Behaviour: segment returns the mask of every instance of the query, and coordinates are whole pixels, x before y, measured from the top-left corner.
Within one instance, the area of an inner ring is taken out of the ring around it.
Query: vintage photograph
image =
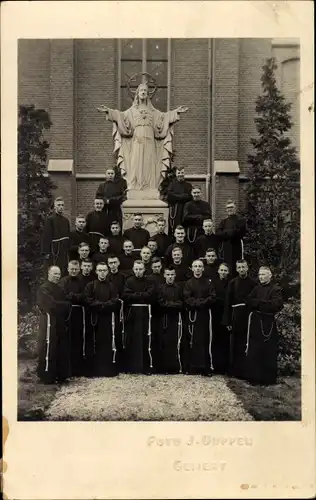
[[[295,38],[111,38],[19,39],[18,44],[18,364],[18,421],[206,421],[301,421],[300,144],[300,40]]]

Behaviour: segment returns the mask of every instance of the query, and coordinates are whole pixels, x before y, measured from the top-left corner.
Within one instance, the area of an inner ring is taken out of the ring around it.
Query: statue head
[[[136,105],[140,104],[140,102],[146,101],[146,103],[150,102],[149,91],[148,85],[147,82],[143,82],[145,83],[142,83],[137,87],[134,100],[134,105]]]

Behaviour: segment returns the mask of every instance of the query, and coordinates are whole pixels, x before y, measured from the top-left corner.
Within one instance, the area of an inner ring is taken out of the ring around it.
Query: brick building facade
[[[278,64],[277,81],[286,98],[293,104],[292,115],[294,125],[290,133],[294,144],[299,149],[299,90],[300,58],[298,41],[290,39],[191,39],[152,39],[144,40],[84,39],[20,40],[18,54],[18,104],[32,104],[49,112],[53,125],[46,138],[50,142],[48,172],[58,186],[57,193],[65,198],[67,213],[73,222],[76,213],[87,213],[91,208],[97,185],[103,180],[105,168],[113,165],[112,125],[96,109],[101,103],[113,108],[124,109],[131,104],[126,91],[126,77],[140,71],[147,71],[156,78],[158,88],[153,103],[160,110],[173,109],[181,104],[189,107],[189,112],[182,116],[175,128],[176,165],[185,165],[186,175],[190,181],[202,187],[204,198],[210,199],[217,220],[223,216],[225,203],[228,198],[234,198],[242,209],[245,199],[244,192],[247,180],[247,156],[250,151],[250,138],[255,135],[255,99],[260,94],[262,66],[268,57],[275,56]]]

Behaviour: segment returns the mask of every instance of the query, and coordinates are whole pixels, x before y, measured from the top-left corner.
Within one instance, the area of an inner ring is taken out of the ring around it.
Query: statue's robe
[[[181,248],[183,255],[182,259],[184,263],[188,266],[192,266],[191,265],[194,259],[194,252],[192,244],[191,244],[186,240],[182,243],[178,243],[174,242],[168,247],[166,252],[164,262],[165,260],[166,265],[168,265],[172,264],[172,252],[173,248],[177,247]]]
[[[199,235],[196,239],[194,245],[195,257],[198,258],[204,258],[207,250],[211,248],[215,250],[217,255],[218,255],[219,243],[219,239],[217,235],[212,233],[208,235],[204,234]]]
[[[95,211],[95,210],[87,214],[86,223],[86,232],[89,234],[91,243],[91,253],[96,253],[99,249],[98,245],[100,237],[107,237],[109,230],[108,215],[103,211]]]
[[[61,279],[60,286],[63,290],[67,299],[71,304],[71,311],[69,321],[69,328],[71,352],[71,374],[76,377],[84,375],[85,371],[86,355],[86,321],[84,305],[83,282],[80,276],[66,276]]]
[[[145,190],[146,189],[156,189],[161,179],[161,172],[170,166],[170,157],[172,153],[173,143],[173,135],[172,124],[179,120],[179,113],[175,110],[163,113],[153,107],[153,106],[148,98],[146,105],[133,104],[130,108],[122,112],[118,110],[110,109],[107,115],[107,119],[113,122],[114,153],[117,155],[117,164],[126,175],[126,179],[129,189]]]
[[[70,241],[70,227],[69,220],[65,217],[54,212],[52,215],[48,216],[45,222],[41,242],[41,251],[42,255],[49,255],[49,258],[46,260],[47,268],[53,265],[59,266],[62,276],[67,273],[68,257]]]
[[[201,278],[197,278],[193,277],[184,284],[183,291],[184,302],[187,308],[185,334],[183,338],[183,371],[193,374],[201,374],[206,375],[211,373],[213,367],[212,362],[212,331],[211,308],[215,301],[215,289],[208,279],[202,276]]]
[[[111,253],[119,257],[123,250],[123,244],[126,238],[121,234],[117,235],[114,235],[110,234],[109,237],[109,245],[110,243],[109,249]]]
[[[150,233],[144,228],[139,228],[131,227],[133,228],[126,229],[123,235],[125,240],[126,239],[132,241],[135,250],[141,250],[142,247],[147,246],[150,237]]]
[[[246,220],[238,215],[234,214],[221,221],[216,232],[221,242],[219,252],[219,257],[230,266],[231,276],[236,276],[236,262],[244,257],[243,237],[246,235]]]
[[[204,276],[212,281],[216,280],[218,276],[218,269],[221,262],[217,259],[214,263],[210,264],[205,263],[204,266],[204,272],[203,274]]]
[[[97,264],[101,262],[107,264],[107,261],[108,257],[113,253],[108,250],[104,252],[98,251],[94,253],[92,257],[92,261],[94,265],[94,269],[96,269]]]
[[[175,230],[178,225],[182,225],[183,219],[183,212],[185,203],[189,202],[192,198],[191,192],[192,188],[192,184],[184,180],[180,181],[174,178],[170,183],[167,192],[167,200],[169,207],[169,235],[173,235]]]
[[[162,269],[161,273],[155,273],[151,272],[147,274],[148,282],[152,284],[154,288],[153,291],[153,296],[151,308],[152,324],[151,328],[152,336],[151,348],[153,369],[154,372],[159,373],[160,361],[159,332],[160,325],[159,324],[159,320],[160,310],[157,302],[158,292],[159,286],[165,282],[165,281]]]
[[[67,320],[69,316],[71,308],[71,304],[67,301],[64,293],[61,287],[57,284],[47,281],[42,284],[37,293],[37,304],[40,312],[38,344],[37,348],[38,354],[37,374],[40,380],[45,383],[49,383],[62,382],[71,376],[70,353],[70,341]]]
[[[120,270],[125,276],[126,277],[130,275],[131,275],[133,266],[135,259],[135,257],[133,253],[129,254],[127,254],[123,252],[119,255],[120,265]]]
[[[125,309],[125,359],[127,372],[132,373],[150,373],[152,370],[151,337],[151,305],[154,298],[154,285],[148,281],[147,277],[137,278],[134,275],[127,278],[124,288],[123,297]]]
[[[225,326],[231,326],[232,328],[230,335],[230,374],[238,378],[243,378],[245,365],[245,355],[247,336],[247,330],[249,310],[246,304],[246,299],[256,285],[256,281],[248,276],[244,278],[238,276],[232,279],[228,284],[222,323]]]
[[[70,241],[69,256],[69,260],[77,260],[78,258],[78,250],[79,244],[84,242],[90,246],[91,244],[91,239],[89,235],[86,231],[81,231],[75,230],[70,232]]]
[[[267,284],[258,284],[247,297],[246,302],[250,310],[248,321],[248,325],[245,368],[245,379],[254,384],[267,385],[276,384],[277,378],[278,333],[275,318],[275,314],[281,310],[283,306],[283,300],[281,288],[277,285],[273,283]]]
[[[125,179],[121,178],[119,179],[115,179],[112,181],[106,181],[100,184],[97,190],[96,194],[96,198],[102,198],[104,201],[104,211],[108,217],[109,228],[111,223],[111,222],[115,221],[119,222],[122,228],[122,212],[121,207],[122,203],[126,200],[126,196],[127,184]]]
[[[215,289],[216,298],[215,302],[212,306],[212,330],[213,334],[212,345],[212,356],[214,373],[223,374],[228,373],[229,367],[229,358],[230,336],[229,332],[226,327],[222,325],[227,289],[229,283],[229,279],[222,279],[218,276],[212,283]]]
[[[87,285],[85,291],[85,298],[91,312],[91,321],[93,332],[93,375],[99,377],[109,377],[117,375],[118,369],[116,362],[116,332],[119,328],[117,312],[120,308],[119,296],[115,293],[111,284],[108,280],[101,281],[95,280]]]
[[[161,258],[163,258],[169,245],[172,243],[171,238],[170,236],[165,233],[157,233],[152,237],[157,243],[157,256]]]
[[[203,234],[203,227],[202,227],[204,219],[211,219],[211,209],[210,204],[203,200],[192,200],[187,202],[184,206],[183,215],[183,226],[186,228],[188,241],[194,243],[197,237]]]
[[[181,348],[181,344],[183,332],[183,304],[182,287],[176,283],[172,284],[163,283],[159,285],[157,292],[157,300],[159,309],[158,326],[158,357],[159,361],[158,370],[161,373],[182,373]]]

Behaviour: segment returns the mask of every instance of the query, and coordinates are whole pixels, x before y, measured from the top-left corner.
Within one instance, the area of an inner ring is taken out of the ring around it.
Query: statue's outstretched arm
[[[183,113],[187,112],[189,108],[184,106],[180,106],[174,110],[178,113]]]

